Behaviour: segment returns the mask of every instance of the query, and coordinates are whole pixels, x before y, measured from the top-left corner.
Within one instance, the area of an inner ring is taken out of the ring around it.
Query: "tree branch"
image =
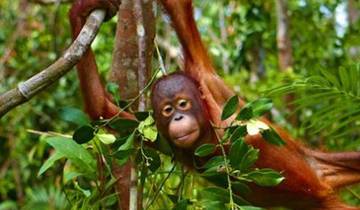
[[[63,4],[67,3],[71,3],[74,1],[72,0],[30,0],[31,3],[34,3],[42,5],[51,5],[59,3]]]
[[[134,2],[134,6],[133,10],[136,18],[137,33],[139,61],[138,72],[138,82],[139,90],[145,89],[144,88],[146,84],[146,67],[147,69],[146,62],[146,56],[147,50],[146,43],[145,30],[143,13],[142,2],[141,0],[135,0]],[[143,95],[139,100],[139,111],[144,111],[146,107],[146,99]]]
[[[52,84],[69,71],[79,60],[86,51],[96,36],[99,28],[104,19],[105,15],[105,11],[99,10],[94,10],[89,16],[85,24],[80,33],[76,39],[60,58],[47,68],[30,78],[24,82],[19,83],[16,88],[13,89],[0,95],[0,118],[6,114],[9,111],[19,105],[29,100],[34,96]]]

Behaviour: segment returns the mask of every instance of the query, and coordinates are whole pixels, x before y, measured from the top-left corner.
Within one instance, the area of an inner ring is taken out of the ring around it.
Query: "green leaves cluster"
[[[336,146],[343,144],[344,139],[346,144],[350,144],[354,141],[348,141],[359,135],[360,107],[360,64],[340,67],[336,72],[328,69],[320,69],[320,71],[310,76],[299,79],[294,82],[278,87],[268,92],[269,95],[274,94],[296,94],[296,99],[294,102],[298,111],[305,113],[301,119],[302,124],[304,128],[309,130],[313,134],[321,134],[324,138],[332,140]]]
[[[72,184],[77,191],[84,197],[84,202],[99,202],[101,205],[110,207],[115,202],[109,202],[117,197],[111,194],[104,197],[103,192],[107,192],[116,181],[112,174],[113,162],[123,165],[133,156],[144,177],[150,172],[153,173],[160,167],[161,161],[158,152],[143,145],[142,141],[156,141],[158,136],[153,117],[148,113],[135,114],[139,117],[135,120],[117,118],[110,120],[100,121],[91,123],[85,114],[81,111],[77,109],[67,107],[62,109],[60,113],[63,120],[73,124],[78,127],[74,132],[72,137],[62,136],[56,136],[46,137],[45,141],[55,149],[55,152],[44,162],[39,171],[38,176],[42,175],[56,163],[65,158],[65,165],[63,169],[63,180],[64,184]],[[104,126],[109,126],[121,135],[116,136],[104,130]],[[101,176],[105,176],[107,181],[103,183]],[[98,165],[103,165],[102,171],[99,171]],[[102,164],[99,163],[99,156],[102,160]]]
[[[242,108],[241,108],[239,112],[236,116],[232,124],[240,124],[240,126],[232,126],[227,130],[228,132],[225,138],[235,138],[232,136],[235,132],[237,138],[240,135],[246,136],[245,132],[239,133],[240,130],[244,130],[242,126],[246,126],[246,132],[252,136],[252,134],[249,130],[255,130],[253,128],[257,129],[264,139],[271,143],[278,145],[282,145],[286,143],[277,135],[277,134],[274,130],[264,123],[257,119],[266,113],[270,111],[273,105],[272,100],[267,98],[259,98],[259,99],[252,101],[248,103]],[[222,120],[225,120],[236,114],[239,106],[239,101],[238,96],[235,95],[228,100],[223,109],[221,117]],[[237,133],[234,131],[238,129]]]
[[[245,105],[242,109],[238,109],[239,104],[237,96],[232,96],[228,101],[224,107],[221,118],[222,120],[226,120],[234,115],[234,120],[229,127],[225,128],[225,133],[222,139],[219,139],[219,144],[206,144],[202,145],[195,150],[195,155],[202,158],[214,153],[217,150],[222,151],[222,155],[218,155],[211,158],[201,167],[203,176],[213,181],[216,180],[217,185],[228,187],[228,190],[217,188],[207,188],[202,191],[203,196],[205,200],[204,205],[207,209],[215,209],[224,208],[229,205],[233,207],[236,206],[240,209],[259,209],[259,208],[248,206],[248,203],[239,197],[232,194],[233,189],[238,193],[247,194],[250,190],[247,183],[254,183],[260,186],[267,187],[276,186],[284,180],[280,173],[271,169],[259,169],[254,165],[259,156],[259,150],[250,145],[245,142],[246,135],[254,135],[249,127],[254,127],[258,128],[258,133],[268,142],[275,145],[280,146],[285,143],[271,127],[257,119],[272,109],[272,100],[265,98],[261,98]]]

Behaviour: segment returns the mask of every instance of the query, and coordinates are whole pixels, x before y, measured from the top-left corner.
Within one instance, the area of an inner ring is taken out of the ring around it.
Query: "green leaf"
[[[207,169],[201,173],[201,176],[206,178],[210,177],[221,176],[224,174],[220,172],[219,171],[219,167],[215,167]]]
[[[240,206],[240,208],[239,206],[240,210],[265,210],[263,208],[251,206]]]
[[[249,151],[250,147],[242,140],[244,139],[239,139],[235,141],[231,146],[229,154],[230,165],[234,168],[236,169],[240,169],[241,167],[241,159],[244,158],[245,154]]]
[[[233,132],[232,133],[230,139],[231,142],[235,142],[237,140],[246,136],[247,134],[246,126],[237,126]]]
[[[360,97],[360,81],[357,79],[360,78],[360,65],[358,64],[359,65],[354,65],[351,70],[351,74],[350,78],[352,78],[352,91],[356,97],[357,96]]]
[[[73,140],[74,140],[79,144],[87,143],[89,141],[93,139],[95,134],[94,135],[95,129],[89,126],[82,126],[75,131],[73,135]]]
[[[181,200],[177,203],[176,204],[173,209],[174,210],[186,210],[189,204],[190,204],[190,200],[188,199],[184,199],[182,200]]]
[[[195,155],[201,157],[203,157],[213,153],[215,151],[216,145],[212,144],[204,144],[200,146],[195,150]]]
[[[149,148],[145,148],[147,149],[144,149],[144,153],[146,157],[145,157],[148,168],[153,172],[154,172],[159,168],[161,164],[161,160],[158,153],[153,149]]]
[[[89,198],[91,195],[91,191],[90,190],[81,188],[81,186],[77,183],[79,182],[75,182],[75,189],[79,190],[81,192],[85,195],[86,198]]]
[[[250,190],[249,186],[242,182],[236,181],[237,182],[232,182],[232,188],[235,193],[241,195],[249,195],[247,194],[251,193],[251,188]]]
[[[74,108],[70,107],[63,107],[65,108],[61,108],[58,113],[61,119],[67,122],[70,122],[80,126],[85,125],[90,123],[90,121],[88,117],[84,112],[79,109]]]
[[[111,144],[115,142],[116,141],[116,137],[112,134],[98,134],[100,133],[96,134],[96,136],[102,143],[107,144]]]
[[[170,199],[171,202],[172,200],[172,203],[175,203],[173,204],[177,203],[178,199],[179,201],[179,196],[170,194],[166,194],[164,192],[164,196],[165,195]]]
[[[150,126],[155,124],[155,122],[152,116],[150,115],[148,115],[148,116],[144,121],[140,122],[139,128],[141,127]]]
[[[136,150],[134,149],[129,149],[127,150],[121,150],[116,152],[112,154],[115,158],[120,159],[126,159]]]
[[[268,142],[275,145],[280,146],[285,145],[286,143],[285,141],[281,139],[281,138],[273,128],[271,128],[269,129],[263,130],[260,132],[263,138]]]
[[[228,203],[229,201],[230,194],[228,190],[226,189],[221,188],[217,187],[209,187],[200,191],[200,197],[204,199],[214,201],[218,201],[224,203]],[[233,198],[235,203],[239,205],[248,205],[249,203],[240,197],[233,194]]]
[[[83,174],[79,172],[73,171],[64,170],[63,176],[63,180],[64,184],[68,183],[69,181],[74,179],[75,178],[83,175]]]
[[[255,117],[257,117],[261,116],[267,112],[269,112],[273,106],[272,100],[268,98],[262,98],[255,100],[248,104],[252,109],[254,118]]]
[[[138,127],[139,132],[147,139],[151,141],[152,142],[156,141],[158,133],[157,129],[155,125],[155,122],[152,116],[151,115],[147,115],[149,116],[143,121],[141,121]]]
[[[126,111],[128,110],[129,106],[129,101],[125,100],[119,100],[118,102],[118,106],[122,109]]]
[[[340,67],[339,70],[340,81],[341,81],[343,89],[347,91],[350,89],[350,84],[351,86],[350,81],[349,74],[348,70],[343,67]]]
[[[0,210],[15,210],[19,209],[18,206],[17,202],[10,200],[5,200],[1,202],[0,205]]]
[[[135,112],[135,117],[138,119],[136,120],[143,121],[147,118],[148,118],[148,117],[150,114],[150,112]]]
[[[124,143],[118,147],[117,151],[123,151],[131,149],[135,148],[134,147],[135,131],[133,131],[126,139]]]
[[[119,196],[117,192],[113,193],[112,193],[102,197],[101,199],[97,200],[96,204],[94,205],[98,205],[100,206],[102,205],[108,209],[116,205],[118,201],[118,196]],[[104,204],[101,204],[102,203]]]
[[[107,82],[106,88],[107,92],[108,92],[114,97],[115,101],[119,101],[120,99],[119,90],[119,86],[118,84],[113,82],[109,82],[108,84]]]
[[[329,71],[325,69],[321,68],[320,69],[320,70],[323,76],[336,87],[338,88],[341,87],[339,82],[336,76]]]
[[[122,150],[118,151],[113,154],[112,155],[116,158],[117,162],[118,165],[120,166],[124,165],[128,161],[130,157],[133,153],[136,150],[134,149],[130,149],[128,150]]]
[[[121,118],[119,118],[111,122],[109,126],[114,129],[120,133],[129,133],[133,131],[138,127],[139,124],[140,123],[134,120],[127,119]]]
[[[44,163],[39,170],[38,175],[39,176],[41,175],[51,167],[53,166],[56,161],[64,157],[64,155],[57,151],[47,159]]]
[[[222,156],[215,156],[213,157],[202,166],[202,168],[207,169],[215,167],[221,167],[219,166],[224,165],[225,161],[224,163],[224,157]]]
[[[261,98],[254,101],[250,102],[243,107],[240,112],[236,118],[236,120],[249,120],[252,118],[261,116],[267,112],[269,112],[273,106],[272,100],[267,98]]]
[[[236,120],[248,120],[252,118],[253,118],[253,111],[251,107],[245,106],[240,110],[240,111],[236,118]]]
[[[158,134],[157,139],[154,143],[155,147],[159,150],[158,151],[166,155],[171,156],[173,153],[173,149],[172,149],[170,144],[163,136],[159,135]]]
[[[228,203],[229,201],[229,194],[228,190],[222,188],[216,187],[207,187],[200,191],[200,194],[201,198],[209,200],[218,201],[222,202],[223,203]]]
[[[267,187],[275,186],[281,183],[284,179],[284,177],[282,177],[280,173],[271,169],[258,169],[247,174],[247,178],[248,178],[254,181],[257,185]]]
[[[96,175],[96,170],[97,170],[95,158],[91,156],[91,154],[82,146],[76,143],[76,142],[71,139],[63,137],[50,137],[45,139],[47,143],[51,145],[56,151],[62,154],[68,159],[81,171],[87,176],[93,179]]]
[[[244,171],[246,170],[254,164],[258,158],[259,154],[259,150],[252,147],[250,147],[250,148],[245,154],[242,158],[239,167],[240,171]]]
[[[237,109],[239,104],[239,100],[237,95],[231,97],[226,103],[223,109],[221,117],[221,120],[225,120],[235,113]]]
[[[227,209],[225,204],[223,202],[217,201],[206,200],[202,200],[201,205],[202,209],[209,210],[214,210],[225,209],[223,210]]]

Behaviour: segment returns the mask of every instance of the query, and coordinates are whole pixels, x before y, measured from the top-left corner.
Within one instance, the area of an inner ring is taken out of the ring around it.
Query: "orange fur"
[[[278,133],[286,141],[286,145],[282,147],[269,144],[259,135],[253,136],[247,136],[246,142],[256,148],[260,149],[260,157],[256,163],[256,167],[263,168],[271,168],[282,172],[286,180],[277,187],[266,188],[256,186],[252,186],[253,193],[245,197],[250,201],[260,206],[269,207],[283,206],[295,209],[328,210],[343,209],[354,210],[359,208],[347,206],[337,199],[335,192],[339,187],[355,183],[360,181],[360,152],[346,153],[327,153],[311,150],[296,142],[282,129],[277,128]],[[227,99],[234,94],[216,74],[206,50],[202,42],[194,20],[191,0],[160,0],[170,17],[184,51],[185,56],[185,65],[184,69],[185,73],[195,79],[199,84],[203,99],[207,105],[212,123],[219,127],[223,127],[229,124],[220,120],[220,113]],[[217,139],[212,139],[213,143],[217,143]],[[271,124],[271,123],[264,119],[266,123]],[[209,141],[202,139],[198,141]],[[245,104],[241,101],[241,105]]]
[[[257,167],[267,167],[282,171],[286,179],[283,183],[276,187],[267,188],[252,186],[253,193],[245,197],[255,204],[266,207],[285,206],[295,209],[328,210],[342,209],[347,210],[355,210],[360,208],[350,207],[340,202],[334,193],[337,188],[360,181],[359,153],[325,153],[309,149],[293,141],[286,132],[278,128],[277,130],[281,136],[287,143],[285,147],[279,147],[269,144],[263,140],[261,136],[247,136],[246,142],[261,150],[260,157],[256,164]],[[202,42],[193,17],[191,0],[159,0],[170,16],[184,51],[185,57],[185,73],[197,81],[211,120],[216,126],[226,126],[228,122],[221,122],[220,117],[221,111],[227,99],[235,93],[228,88],[215,71],[206,50]],[[90,49],[77,65],[77,67],[86,110],[93,119],[99,119],[100,117],[109,118],[118,113],[120,109],[114,104],[104,89],[99,76],[94,56]],[[96,0],[88,0],[81,3],[76,2],[71,9],[70,15],[73,37],[76,37],[84,23],[86,15],[82,11],[90,12],[89,6],[98,8],[105,7]],[[119,117],[132,118],[135,116],[123,111]],[[217,142],[215,138],[205,140]],[[186,156],[186,151],[182,151],[183,155]],[[192,153],[186,157],[191,157]],[[106,8],[110,8],[109,4]]]
[[[118,113],[121,118],[134,119],[133,115],[126,112],[119,113],[120,109],[112,101],[111,97],[105,90],[103,86],[99,75],[95,57],[91,49],[88,49],[87,51],[77,64],[78,77],[80,81],[80,86],[84,103],[85,110],[92,119],[97,120],[101,118],[107,119],[112,117]],[[107,10],[107,16],[113,15],[117,12],[116,5],[118,0],[106,1],[105,2],[94,0],[80,1],[82,0],[74,2],[69,14],[72,31],[73,39],[78,35],[85,22],[87,16],[94,8],[103,8]]]

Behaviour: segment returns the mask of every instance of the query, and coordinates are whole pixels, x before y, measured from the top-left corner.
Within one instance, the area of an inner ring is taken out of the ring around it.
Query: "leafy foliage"
[[[205,163],[201,168],[205,171],[201,174],[208,179],[215,180],[217,184],[227,188],[227,190],[219,188],[207,188],[202,191],[203,197],[206,201],[203,207],[207,209],[225,208],[227,205],[231,209],[245,209],[258,208],[247,206],[249,204],[240,197],[234,195],[232,185],[237,186],[242,185],[242,189],[238,188],[240,193],[249,192],[247,184],[252,182],[262,186],[276,186],[284,180],[280,173],[270,169],[257,169],[254,165],[259,156],[259,150],[244,142],[245,136],[250,135],[262,135],[266,141],[280,146],[285,143],[274,130],[264,123],[255,119],[266,112],[270,111],[272,107],[271,100],[263,98],[250,102],[241,109],[238,114],[236,112],[238,108],[238,97],[234,96],[226,103],[222,112],[225,120],[232,115],[236,116],[230,127],[225,128],[225,134],[222,139],[219,139],[219,144],[205,144],[198,147],[195,151],[195,156],[204,157],[215,152],[216,148],[220,148],[222,154],[213,157]],[[249,125],[256,128],[255,132],[249,129]],[[243,117],[245,112],[250,114],[246,114],[247,117]],[[225,150],[229,150],[228,154]]]
[[[54,208],[52,209],[63,210],[68,209],[70,206],[63,193],[57,189],[53,187],[50,187],[50,189],[41,188],[37,188],[32,190],[30,189],[26,192],[29,202],[25,205],[23,209],[28,210],[38,209],[41,210],[47,210],[50,205]]]
[[[295,93],[299,97],[294,102],[298,110],[311,113],[311,117],[304,117],[303,124],[315,134],[320,132],[328,139],[333,139],[336,141],[343,138],[351,139],[355,138],[359,138],[360,132],[359,126],[360,118],[360,65],[353,65],[346,68],[341,66],[337,72],[322,69],[319,73],[273,89],[269,94],[284,94]]]
[[[228,118],[235,113],[239,103],[238,96],[234,95],[236,96],[231,97],[227,102],[224,107],[221,117],[221,120],[224,120]]]
[[[63,170],[63,180],[67,187],[75,189],[73,192],[68,192],[67,196],[72,205],[81,207],[88,206],[102,206],[110,208],[116,204],[117,198],[115,193],[110,190],[116,181],[112,174],[113,166],[110,162],[116,162],[122,166],[131,156],[136,154],[136,160],[144,178],[150,173],[155,173],[161,165],[161,160],[158,152],[141,144],[140,146],[136,146],[135,142],[139,141],[146,141],[155,134],[155,141],[158,132],[151,133],[154,129],[154,121],[148,113],[147,116],[142,122],[117,119],[113,119],[116,128],[122,131],[122,136],[116,137],[112,134],[107,133],[101,128],[110,122],[109,120],[101,122],[96,122],[91,125],[81,125],[75,131],[72,139],[64,136],[45,137],[45,141],[53,147],[55,151],[43,164],[40,169],[38,175],[42,176],[59,162],[65,159],[66,161]],[[97,167],[98,161],[97,157],[103,157],[103,166],[100,173]],[[83,115],[82,112],[73,108],[67,108],[73,112]],[[107,177],[106,182],[102,181],[102,176]]]
[[[350,116],[350,110],[356,111],[357,103],[350,89],[359,77],[340,75],[340,67],[346,72],[352,69],[347,65],[359,62],[360,30],[359,20],[343,28],[337,20],[339,16],[346,16],[345,11],[338,13],[339,9],[346,8],[347,1],[312,0],[308,1],[289,1],[290,35],[293,52],[293,69],[287,72],[279,72],[277,59],[275,1],[245,0],[202,1],[196,0],[195,5],[197,22],[203,39],[216,66],[228,84],[233,87],[242,98],[254,100],[265,91],[283,84],[295,81],[300,76],[304,82],[313,75],[326,78],[322,73],[316,74],[316,69],[324,69],[335,77],[340,88],[331,83],[329,87],[336,89],[338,93],[335,98],[333,91],[325,90],[332,97],[328,99],[323,90],[310,88],[293,88],[297,98],[310,105],[299,106],[298,116],[305,128],[293,128],[285,121],[287,110],[282,97],[272,98],[276,108],[272,110],[274,120],[310,142],[336,150],[359,150],[359,142],[357,112]],[[80,109],[81,105],[78,81],[74,71],[68,74],[46,91],[0,119],[0,209],[20,209],[26,206],[33,209],[80,209],[99,208],[104,207],[113,208],[117,198],[110,189],[114,181],[105,167],[107,194],[100,197],[96,188],[97,180],[84,177],[70,160],[53,149],[46,141],[50,132],[40,136],[36,133],[44,131],[54,131],[71,141],[71,135],[82,126],[96,127]],[[15,87],[18,82],[26,79],[52,63],[71,42],[68,18],[69,4],[59,4],[41,5],[35,1],[27,2],[25,10],[21,5],[24,0],[0,1],[0,93]],[[117,119],[109,124],[120,134],[113,143],[106,144],[107,140],[103,141],[101,129],[94,132],[96,137],[80,146],[94,157],[102,153],[106,159],[123,163],[133,154],[139,155],[141,169],[139,178],[144,185],[144,204],[150,209],[167,209],[205,206],[214,209],[225,209],[222,202],[199,199],[199,190],[210,185],[197,175],[188,172],[178,165],[174,167],[170,157],[160,155],[160,167],[154,172],[150,172],[146,166],[146,159],[150,164],[152,157],[144,158],[137,144],[142,143],[136,138],[146,136],[153,140],[154,130],[145,128],[151,132],[149,136],[136,131],[140,122]],[[104,77],[111,66],[116,18],[104,24],[92,47],[95,53],[101,76]],[[169,26],[168,21],[158,21],[157,36],[165,45],[160,47],[167,69],[177,69],[175,60],[180,57],[176,47],[178,42]],[[230,140],[234,145],[247,131],[247,126],[237,126],[229,128]],[[360,204],[355,195],[360,193],[359,188],[352,188],[352,193],[345,193],[346,200],[356,205]],[[116,85],[111,83],[105,86],[122,107],[122,102]],[[211,168],[225,162],[223,157],[217,156],[202,167]],[[249,190],[243,182],[235,181],[231,187],[243,193]],[[148,117],[147,113],[136,113],[138,121],[143,121]],[[249,120],[253,114],[248,109],[240,120]],[[165,146],[171,152],[167,143],[158,136],[155,142]],[[242,205],[239,209],[254,209],[256,208]],[[354,8],[359,10],[360,2],[356,2]],[[307,127],[317,134],[309,133]],[[319,136],[327,141],[319,141]],[[172,46],[169,54],[168,45]],[[319,100],[314,94],[319,94]]]

